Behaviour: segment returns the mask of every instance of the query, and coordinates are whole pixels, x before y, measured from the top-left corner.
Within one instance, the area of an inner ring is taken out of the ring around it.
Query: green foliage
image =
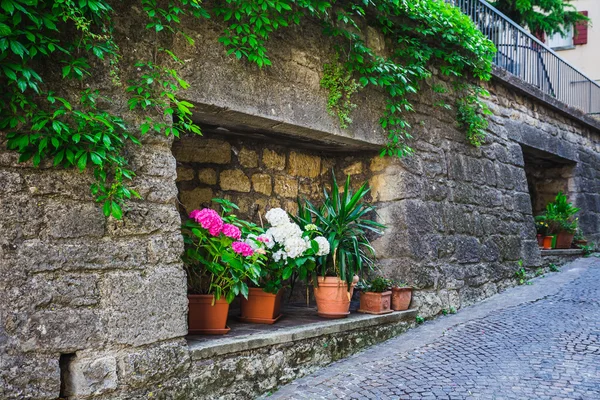
[[[415,318],[416,323],[418,324],[422,324],[425,320],[422,316],[417,315]]]
[[[522,267],[515,272],[515,278],[516,278],[519,285],[523,285],[523,284],[527,283],[527,274],[524,268]]]
[[[360,86],[352,77],[351,73],[341,66],[336,58],[334,62],[324,65],[324,74],[320,83],[322,87],[328,89],[329,93],[327,105],[327,109],[331,116],[338,116],[340,128],[347,128],[352,122],[350,115],[351,111],[357,106],[351,102],[352,95],[357,92]]]
[[[537,269],[536,269],[535,273],[535,277],[544,277],[544,272],[543,268],[539,268]]]
[[[456,102],[457,110],[457,119],[459,126],[465,129],[467,140],[473,145],[478,147],[483,143],[486,136],[486,131],[488,124],[487,116],[492,114],[488,107],[482,99],[484,97],[489,97],[489,92],[483,88],[469,84],[462,87],[461,96]]]
[[[106,216],[123,217],[122,205],[127,199],[140,196],[127,185],[134,175],[123,152],[128,143],[140,144],[135,124],[111,112],[112,98],[102,81],[105,74],[116,88],[120,88],[119,64],[121,57],[120,49],[112,35],[112,8],[105,0],[59,0],[52,2],[33,0],[3,0],[0,4],[2,11],[0,15],[0,83],[4,89],[0,95],[0,130],[7,132],[7,147],[20,153],[20,162],[31,160],[35,167],[47,160],[57,167],[91,170],[96,181],[91,185],[91,192],[100,203]],[[142,75],[133,80],[127,91],[132,94],[130,109],[152,110],[156,115],[148,118],[141,128],[141,135],[150,129],[176,135],[183,130],[201,133],[189,118],[191,104],[178,100],[176,92],[189,86],[178,77],[175,70],[159,66],[155,60],[136,64]],[[194,0],[170,1],[167,9],[158,8],[155,1],[141,0],[151,22],[147,28],[159,31],[157,23],[170,27],[170,32],[178,32],[170,26],[180,22],[176,16],[189,12],[202,15],[200,4]],[[47,80],[52,74],[61,76],[62,82]],[[163,117],[174,115],[178,117],[173,125]],[[172,53],[165,50],[171,59],[177,60]],[[55,64],[60,71],[52,70]]]
[[[318,263],[319,273],[323,276],[336,276],[350,284],[355,274],[361,276],[364,269],[373,269],[375,254],[367,233],[382,234],[385,226],[370,219],[375,213],[375,206],[367,203],[364,198],[370,191],[366,182],[354,193],[350,186],[350,175],[347,178],[342,191],[339,187],[334,173],[332,171],[332,186],[331,193],[324,188],[324,199],[321,207],[317,207],[307,200],[299,202],[299,210],[297,219],[300,225],[315,224],[327,239],[330,245],[330,253],[326,256],[320,258]],[[312,278],[316,282],[316,273]]]
[[[364,282],[359,282],[360,286],[358,284],[357,287],[367,292],[371,292],[380,293],[385,292],[391,290],[393,284],[392,280],[379,276],[371,280]]]
[[[380,119],[381,127],[387,132],[388,142],[381,155],[405,156],[413,153],[407,142],[412,136],[406,114],[414,110],[408,98],[420,90],[420,82],[432,76],[430,65],[434,62],[443,75],[466,81],[473,79],[486,81],[491,77],[491,67],[495,49],[493,45],[459,9],[443,1],[433,0],[386,0],[360,1],[282,0],[253,3],[243,0],[222,1],[216,9],[216,14],[229,24],[220,40],[227,49],[228,54],[234,54],[238,59],[245,58],[261,67],[272,64],[267,53],[266,42],[274,31],[293,24],[298,25],[303,18],[309,17],[322,23],[324,35],[334,38],[346,74],[333,63],[326,66],[324,84],[330,91],[328,105],[339,117],[342,128],[349,122],[349,111],[353,108],[349,98],[355,87],[351,77],[355,77],[363,88],[371,84],[387,94],[386,110]],[[481,143],[484,127],[482,121],[475,121],[475,117],[482,109],[476,101],[463,101],[461,114],[468,114],[467,108],[475,109],[464,121],[471,142]],[[365,42],[361,28],[367,22],[375,26],[392,46],[389,56],[381,56]]]
[[[590,21],[587,17],[577,11],[574,5],[564,0],[497,0],[491,2],[492,5],[505,14],[519,25],[526,27],[532,32],[544,32],[549,35],[559,33],[565,36],[569,27],[574,24],[579,22]]]
[[[579,208],[574,207],[572,203],[568,202],[567,196],[561,192],[559,192],[554,201],[547,204],[545,213],[536,217],[536,222],[544,222],[548,228],[548,233],[553,233],[567,232],[572,233],[576,232],[578,224],[578,219],[574,216],[579,212]]]
[[[549,270],[552,272],[558,272],[560,271],[559,267],[552,263],[549,266]]]
[[[192,219],[187,219],[181,228],[185,245],[185,251],[182,257],[187,274],[189,294],[214,294],[216,301],[222,297],[230,304],[239,293],[247,298],[248,292],[247,279],[257,285],[262,268],[265,264],[266,256],[258,252],[254,252],[252,256],[246,257],[234,251],[231,244],[237,240],[220,233],[216,236],[212,235],[198,223]],[[237,226],[242,231],[242,237],[246,237],[250,233],[258,233],[258,229],[255,225],[239,219],[231,212],[239,207],[226,200],[218,199],[217,203],[221,204],[222,212],[221,217],[223,222]]]
[[[457,309],[454,307],[450,307],[449,309],[449,313],[451,314],[455,314],[457,313]]]

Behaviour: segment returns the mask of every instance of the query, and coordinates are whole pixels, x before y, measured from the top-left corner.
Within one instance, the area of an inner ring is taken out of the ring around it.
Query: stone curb
[[[274,332],[262,333],[228,339],[217,339],[211,342],[189,343],[190,357],[194,360],[200,360],[217,356],[233,353],[302,340],[343,332],[396,323],[403,321],[413,321],[417,314],[415,309],[407,310],[384,315],[354,314],[349,319],[327,320],[322,323],[315,323],[304,326],[278,330]]]

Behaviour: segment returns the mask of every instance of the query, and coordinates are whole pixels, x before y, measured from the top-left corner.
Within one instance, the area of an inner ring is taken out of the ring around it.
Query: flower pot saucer
[[[392,313],[395,310],[391,310],[381,311],[379,312],[367,310],[359,309],[358,312],[363,313],[371,314],[376,315],[380,315]]]
[[[226,326],[226,328],[222,329],[201,329],[189,330],[188,333],[190,335],[220,335],[227,334],[231,329],[230,327]]]
[[[317,312],[317,315],[320,317],[330,319],[334,319],[345,318],[350,314],[349,310],[348,312],[342,313],[325,313]]]
[[[277,317],[272,319],[254,318],[239,316],[238,319],[239,321],[247,323],[264,324],[273,324],[279,320],[282,316],[284,314],[279,314]]]

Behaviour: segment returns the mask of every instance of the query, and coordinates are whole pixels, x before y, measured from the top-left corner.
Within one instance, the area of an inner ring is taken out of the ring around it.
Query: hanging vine
[[[191,118],[193,105],[177,95],[190,85],[178,75],[178,69],[184,62],[169,49],[160,47],[161,39],[179,34],[194,46],[194,40],[178,27],[183,17],[201,20],[211,17],[223,20],[225,28],[219,41],[225,46],[227,54],[250,61],[262,68],[272,65],[266,45],[273,32],[293,24],[298,25],[308,18],[319,21],[340,55],[340,60],[326,65],[322,85],[329,90],[328,110],[338,116],[341,128],[351,123],[350,113],[355,106],[350,100],[353,93],[370,85],[385,91],[387,104],[379,123],[388,134],[388,143],[382,151],[383,155],[402,156],[413,153],[407,141],[413,137],[406,115],[414,109],[408,98],[420,90],[420,83],[431,76],[431,64],[458,81],[457,119],[472,144],[480,145],[485,137],[487,107],[479,98],[486,93],[476,82],[489,80],[494,47],[461,11],[441,0],[359,0],[349,1],[291,0],[226,0],[207,7],[197,0],[139,0],[148,22],[144,26],[154,37],[154,49],[150,60],[138,60],[133,69],[137,74],[123,85],[121,77],[121,51],[114,38],[111,2],[103,0],[2,0],[0,18],[0,84],[5,88],[0,95],[0,130],[5,131],[7,147],[20,153],[20,161],[30,161],[36,166],[47,160],[55,166],[92,170],[96,181],[90,189],[106,214],[121,219],[123,202],[139,195],[128,186],[134,175],[124,154],[127,144],[140,145],[139,136],[151,131],[177,136],[184,131],[201,133]],[[130,111],[143,113],[142,123],[126,120],[123,115],[114,113],[110,98],[98,85],[104,74],[129,97],[128,104]],[[375,26],[391,46],[388,56],[379,55],[365,43],[361,28]],[[55,65],[66,86],[55,79]],[[79,94],[75,96],[72,89],[78,86]]]

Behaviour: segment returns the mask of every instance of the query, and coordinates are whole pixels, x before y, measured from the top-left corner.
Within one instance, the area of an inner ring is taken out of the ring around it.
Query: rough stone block
[[[369,181],[372,196],[374,201],[396,201],[404,199],[419,197],[423,189],[423,180],[420,178],[402,170],[394,169],[392,171],[388,170],[386,173],[373,176]]]
[[[5,399],[55,399],[60,390],[60,383],[59,360],[56,354],[39,353],[23,353],[12,351],[10,353],[0,346],[0,351],[2,351],[2,358],[0,362],[0,398]]]
[[[65,201],[57,202],[53,200],[46,205],[45,217],[45,221],[48,228],[47,232],[50,237],[57,238],[98,237],[104,236],[106,220],[101,209],[97,204],[91,203],[80,203],[69,201]]]
[[[266,168],[272,169],[280,171],[284,170],[286,165],[286,155],[269,149],[264,149],[263,152],[262,161]]]
[[[254,174],[252,177],[252,183],[254,191],[265,195],[270,196],[272,192],[272,180],[270,175],[266,174]]]
[[[392,158],[390,157],[379,157],[379,156],[371,159],[370,166],[369,168],[371,172],[380,172],[384,170],[389,166],[392,164]]]
[[[343,170],[344,175],[354,175],[361,174],[363,171],[363,165],[361,161],[358,161],[353,163],[345,168]]]
[[[198,170],[198,180],[202,183],[210,185],[215,185],[217,182],[217,174],[215,170],[211,168],[206,168]]]
[[[276,194],[284,197],[293,198],[297,197],[298,193],[298,180],[293,177],[282,175],[275,177],[274,190]]]
[[[49,274],[35,274],[30,281],[32,292],[26,293],[26,297],[30,299],[31,304],[35,304],[37,307],[44,306],[59,306],[76,308],[77,307],[97,305],[100,300],[100,295],[98,289],[98,274],[63,274],[59,275]]]
[[[243,171],[238,169],[232,170],[225,170],[220,173],[220,186],[222,190],[228,190],[240,192],[250,192],[250,181]]]
[[[160,232],[172,232],[179,231],[181,221],[180,216],[174,205],[165,205],[146,203],[131,203],[127,207],[121,220],[110,218],[107,225],[107,230],[111,236],[116,236],[139,235]]]
[[[515,193],[513,197],[515,206],[515,211],[520,212],[524,214],[532,214],[532,208],[531,199],[528,193]]]
[[[458,236],[456,239],[456,246],[455,257],[459,263],[476,263],[481,261],[481,244],[476,238],[472,237]]]
[[[254,168],[258,167],[258,156],[256,151],[243,147],[240,152],[238,156],[239,161],[242,166],[246,168]]]
[[[14,195],[6,195],[0,196],[0,232],[2,232],[3,239],[7,241],[12,241],[16,239],[36,237],[40,234],[44,225],[45,211],[45,202],[34,199],[27,195],[19,194]]]
[[[152,176],[156,176],[174,178],[177,176],[176,167],[176,160],[167,146],[145,146],[133,154],[131,162],[132,169],[139,175]]]
[[[202,208],[210,206],[211,201],[214,196],[213,192],[211,188],[196,188],[192,190],[187,190],[181,191],[180,196],[180,201],[188,214],[193,210]]]
[[[104,311],[103,318],[109,340],[117,343],[137,346],[163,340],[184,336],[187,332],[187,284],[184,269],[179,265],[173,265],[154,268],[148,268],[142,272],[114,272],[106,275],[99,288],[103,294],[102,306]]]
[[[96,395],[100,395],[114,390],[118,387],[117,366],[115,357],[111,356],[96,358],[97,357],[84,358],[76,357],[69,362],[68,366],[63,374],[64,390],[64,394],[69,397],[82,397]]]
[[[172,148],[173,154],[178,161],[185,162],[228,164],[231,162],[231,145],[225,141],[213,139],[209,139],[202,137],[184,137],[175,141]]]
[[[290,175],[303,177],[314,178],[318,177],[320,173],[321,169],[321,157],[309,155],[292,151],[289,156],[289,166],[288,171]]]
[[[176,182],[185,181],[193,180],[195,175],[195,171],[193,169],[184,167],[177,167],[177,177]]]

